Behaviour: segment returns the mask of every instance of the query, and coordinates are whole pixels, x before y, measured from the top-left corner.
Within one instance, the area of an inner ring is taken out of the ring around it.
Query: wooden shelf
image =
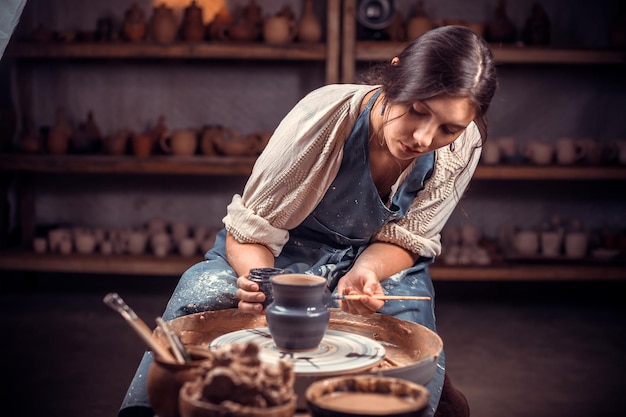
[[[0,171],[36,173],[128,174],[145,175],[156,174],[179,175],[250,175],[256,157],[191,156],[187,157],[163,155],[140,158],[132,156],[84,155],[70,155],[56,156],[44,155],[0,154]],[[477,180],[626,180],[626,166],[555,166],[511,165],[479,165],[473,178]]]
[[[34,173],[60,173],[111,174],[130,174],[145,175],[156,174],[179,175],[250,175],[256,157],[174,156],[167,155],[142,158],[131,156],[85,155],[66,155],[60,156],[38,155],[3,154],[0,158],[0,171],[8,171]]]
[[[547,166],[525,165],[479,165],[472,179],[479,180],[626,180],[626,166],[563,166],[553,165]]]
[[[179,276],[192,265],[202,260],[202,256],[189,258],[174,256],[159,258],[150,255],[136,256],[125,255],[109,256],[96,254],[92,255],[76,255],[36,254],[32,252],[11,250],[0,252],[0,270],[7,270],[29,272],[141,275],[166,276]],[[431,269],[432,279],[442,281],[588,281],[607,280],[611,281],[626,280],[626,265],[576,263],[569,265],[553,265],[509,264],[483,267],[473,266],[454,267],[434,265]]]
[[[327,59],[327,49],[325,43],[311,44],[301,44],[295,43],[277,46],[270,45],[259,42],[205,42],[191,43],[179,42],[169,45],[160,45],[147,42],[131,43],[99,43],[95,42],[55,43],[15,42],[9,45],[6,50],[5,56],[12,58],[27,59],[174,59],[242,59],[265,60],[317,60],[321,61]]]
[[[513,46],[490,44],[496,63],[504,64],[626,64],[626,51],[620,50],[573,49],[546,47]],[[403,42],[361,41],[356,41],[355,57],[356,61],[385,61],[398,54],[407,44]]]

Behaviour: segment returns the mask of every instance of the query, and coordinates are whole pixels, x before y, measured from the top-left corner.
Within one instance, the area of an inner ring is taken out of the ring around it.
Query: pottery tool
[[[154,353],[158,355],[166,361],[176,362],[176,360],[169,351],[159,344],[159,342],[154,338],[151,330],[123,300],[117,293],[109,293],[103,299],[104,303],[117,312],[128,322],[135,331]]]
[[[167,339],[170,344],[171,349],[178,363],[181,364],[191,361],[191,357],[186,350],[184,346],[179,338],[168,326],[165,321],[161,317],[157,317],[156,322],[158,326],[165,335]]]
[[[371,298],[388,301],[386,300],[431,300],[431,297],[425,296],[407,296],[401,295],[397,296],[379,295],[372,295]],[[336,300],[359,300],[364,294],[360,294],[356,295],[333,295],[332,298]]]

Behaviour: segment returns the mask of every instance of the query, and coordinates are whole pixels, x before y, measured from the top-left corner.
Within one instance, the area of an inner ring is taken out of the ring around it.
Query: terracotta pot
[[[229,38],[228,31],[230,27],[234,21],[232,16],[230,12],[227,7],[222,7],[216,14],[212,22],[209,23],[206,28],[206,36],[211,40],[225,40]]]
[[[486,31],[487,40],[491,42],[504,43],[512,43],[516,41],[517,31],[515,26],[508,16],[506,10],[506,0],[500,0],[495,10],[493,19],[487,24]]]
[[[144,133],[133,135],[131,142],[133,154],[138,157],[146,157],[152,154],[154,146],[154,142],[153,137]]]
[[[250,156],[255,155],[258,141],[255,137],[241,135],[233,129],[227,128],[221,128],[215,132],[214,131],[213,139],[216,150],[223,155],[232,156]]]
[[[194,346],[185,347],[193,360],[184,364],[177,364],[164,361],[160,358],[156,356],[148,371],[147,390],[149,399],[152,407],[156,415],[160,417],[179,417],[179,391],[185,382],[192,381],[202,375],[201,365],[212,357],[210,350],[206,347]]]
[[[131,136],[131,132],[126,129],[122,129],[114,132],[110,135],[104,139],[104,150],[106,154],[113,155],[125,155],[127,148],[129,139]]]

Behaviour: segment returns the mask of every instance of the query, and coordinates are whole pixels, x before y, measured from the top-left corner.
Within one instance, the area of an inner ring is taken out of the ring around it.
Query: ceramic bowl
[[[429,391],[423,386],[403,379],[370,375],[357,375],[353,376],[343,376],[320,380],[310,385],[305,394],[306,401],[312,417],[355,417],[360,416],[417,417],[426,415],[428,409]]]
[[[265,408],[242,406],[236,411],[228,409],[220,405],[196,399],[192,397],[192,392],[196,389],[195,384],[201,382],[197,380],[190,382],[186,382],[179,391],[179,407],[180,417],[293,417],[296,409],[297,399],[294,395],[289,402],[277,406]]]

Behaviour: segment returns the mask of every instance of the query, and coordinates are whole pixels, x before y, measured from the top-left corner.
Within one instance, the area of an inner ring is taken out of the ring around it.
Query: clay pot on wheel
[[[281,350],[294,351],[304,351],[316,349],[325,335],[329,323],[330,313],[327,305],[326,278],[305,274],[280,274],[272,277],[270,281],[274,300],[266,309],[266,319],[268,328],[276,346]]]

